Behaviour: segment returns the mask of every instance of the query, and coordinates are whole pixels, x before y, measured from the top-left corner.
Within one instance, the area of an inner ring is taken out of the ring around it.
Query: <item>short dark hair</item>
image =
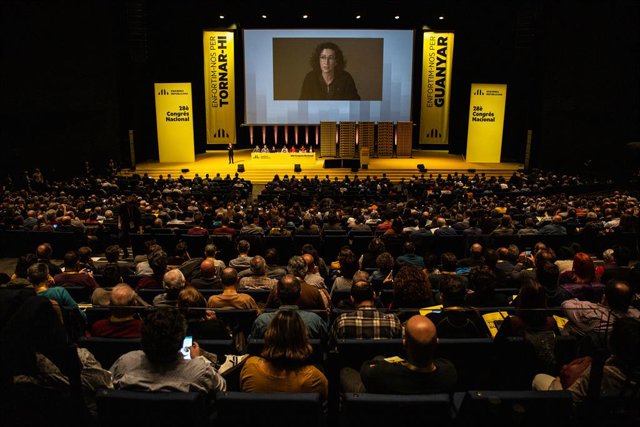
[[[374,292],[373,287],[371,283],[367,281],[357,281],[352,284],[350,294],[353,299],[353,302],[356,304],[360,303],[364,301],[370,301],[374,299]]]
[[[441,275],[440,292],[443,302],[448,306],[463,306],[467,290],[461,278],[456,275],[450,275]]]
[[[107,260],[107,262],[112,263],[114,263],[118,261],[120,248],[118,245],[109,245],[105,250],[105,256]]]
[[[244,253],[248,253],[250,249],[250,243],[246,240],[240,240],[238,243],[237,248],[239,252]]]
[[[187,331],[187,323],[185,317],[178,309],[171,307],[161,307],[151,311],[145,316],[141,330],[141,347],[148,359],[153,363],[166,363],[176,361],[179,357],[179,351]]]
[[[75,269],[79,261],[78,254],[76,251],[67,251],[65,254],[63,259],[65,270],[70,269]]]
[[[559,275],[560,275],[559,268],[554,262],[544,261],[539,264],[536,268],[536,277],[539,283],[545,288],[550,290],[557,289],[558,285]]]
[[[27,271],[30,266],[36,263],[38,259],[36,255],[31,253],[22,255],[18,260],[15,267],[14,274],[19,278],[27,278]]]
[[[443,271],[452,272],[456,271],[457,263],[457,258],[455,254],[451,252],[445,252],[440,256],[441,266]]]

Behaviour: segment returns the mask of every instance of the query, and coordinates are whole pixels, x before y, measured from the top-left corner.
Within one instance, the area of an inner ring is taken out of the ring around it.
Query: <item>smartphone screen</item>
[[[182,344],[181,352],[183,356],[184,359],[189,359],[191,358],[190,353],[190,348],[193,344],[193,340],[192,336],[186,336],[183,341],[183,346]]]

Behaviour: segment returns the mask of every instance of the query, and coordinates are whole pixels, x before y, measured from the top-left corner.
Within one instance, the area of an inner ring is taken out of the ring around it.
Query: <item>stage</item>
[[[412,157],[390,158],[370,158],[367,169],[359,168],[357,172],[349,167],[339,167],[325,168],[325,160],[340,159],[331,157],[320,158],[319,148],[316,157],[294,158],[286,156],[271,156],[267,158],[252,158],[252,149],[236,149],[235,154],[235,164],[229,164],[226,150],[209,151],[196,156],[196,161],[192,163],[161,163],[155,162],[137,163],[135,172],[125,169],[121,173],[125,175],[136,173],[141,175],[145,173],[153,177],[172,175],[173,178],[182,175],[187,178],[193,178],[196,173],[203,177],[208,173],[212,177],[219,173],[224,178],[228,173],[233,177],[238,170],[238,165],[244,165],[244,171],[238,174],[243,178],[249,180],[256,184],[263,184],[270,181],[275,174],[305,176],[337,176],[342,178],[346,175],[373,176],[381,176],[384,172],[393,181],[420,174],[417,164],[423,164],[426,170],[425,175],[433,174],[464,173],[469,174],[470,169],[488,176],[509,176],[515,171],[524,167],[522,163],[474,163],[465,161],[462,155],[449,154],[446,150],[413,150]],[[295,163],[301,166],[301,172],[294,172]],[[347,161],[343,164],[354,164]]]

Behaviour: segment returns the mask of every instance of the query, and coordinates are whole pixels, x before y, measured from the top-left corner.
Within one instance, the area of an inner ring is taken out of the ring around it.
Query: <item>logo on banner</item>
[[[450,91],[451,87],[454,33],[447,33],[425,32],[423,42],[422,96],[421,105],[421,113],[420,142],[431,144],[448,144]]]
[[[206,112],[207,144],[234,143],[236,138],[235,121],[234,41],[234,32],[220,31],[203,31],[204,52]]]
[[[484,93],[481,89],[477,89],[474,93],[474,95],[484,95]]]
[[[220,128],[215,132],[212,134],[213,138],[227,138],[230,136],[228,132],[224,131],[226,130],[222,128]]]
[[[158,93],[158,95],[169,95],[169,91],[168,91],[165,89],[161,89]]]
[[[426,137],[429,138],[438,138],[442,137],[442,135],[438,130],[437,128],[434,128],[427,132]]]

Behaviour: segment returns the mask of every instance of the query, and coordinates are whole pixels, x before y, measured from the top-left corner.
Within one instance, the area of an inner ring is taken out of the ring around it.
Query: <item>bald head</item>
[[[407,352],[409,362],[418,367],[427,367],[431,366],[435,349],[437,342],[437,337],[436,328],[431,320],[424,316],[418,315],[414,315],[405,323],[405,335],[404,342]]]
[[[306,253],[302,255],[302,257],[306,264],[308,273],[309,272],[314,272],[315,266],[315,261],[313,255],[308,253]]]
[[[201,262],[200,267],[202,277],[207,278],[215,277],[214,276],[216,272],[216,269],[215,265],[213,261],[209,259],[206,259]]]
[[[481,245],[478,243],[473,243],[470,248],[470,252],[471,256],[475,258],[479,258],[482,254],[483,249]]]

